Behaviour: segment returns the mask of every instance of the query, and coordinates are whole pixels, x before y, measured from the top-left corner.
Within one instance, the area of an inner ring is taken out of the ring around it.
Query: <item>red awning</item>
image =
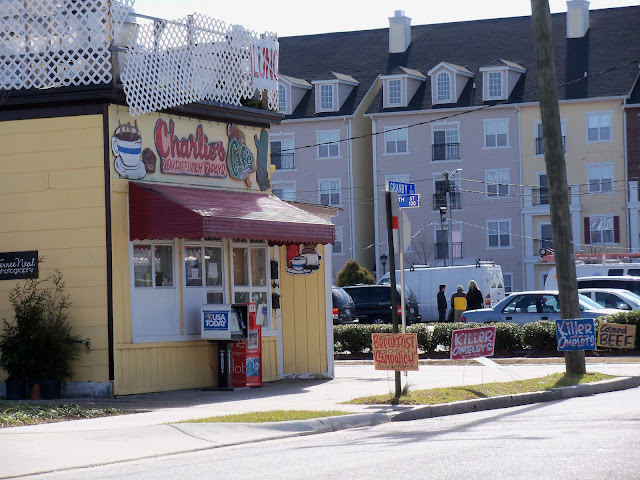
[[[289,204],[274,196],[264,194],[228,191],[224,190],[129,182],[129,216],[131,240],[186,238],[207,238],[211,239],[228,238],[258,241],[267,241],[271,244],[334,244],[335,228],[332,223]]]

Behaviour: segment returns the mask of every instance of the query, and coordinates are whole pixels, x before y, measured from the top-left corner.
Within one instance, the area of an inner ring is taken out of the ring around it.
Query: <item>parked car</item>
[[[636,276],[589,276],[587,277],[578,277],[577,281],[578,289],[587,288],[623,289],[628,290],[640,296],[640,277]]]
[[[332,289],[333,313],[333,325],[339,325],[348,324],[356,322],[355,305],[350,295],[342,288],[333,286]]]
[[[391,285],[357,285],[355,286],[346,286],[342,288],[352,297],[356,307],[356,316],[360,323],[365,323],[380,324],[392,322],[392,312],[391,289]],[[420,322],[419,307],[415,294],[405,285],[406,321],[407,325]],[[401,291],[400,286],[397,286],[398,296],[398,306],[399,324],[401,321]]]
[[[463,312],[462,322],[475,322],[479,323],[496,322],[513,322],[521,325],[542,320],[554,321],[561,318],[558,295],[558,291],[526,291],[511,294],[493,307],[476,310],[470,310]],[[604,315],[617,313],[621,310],[604,308],[600,305],[584,295],[578,294],[581,313],[581,318],[594,318]]]
[[[578,292],[590,298],[605,308],[613,308],[623,310],[640,310],[640,296],[630,291],[623,289],[593,288],[580,288]]]

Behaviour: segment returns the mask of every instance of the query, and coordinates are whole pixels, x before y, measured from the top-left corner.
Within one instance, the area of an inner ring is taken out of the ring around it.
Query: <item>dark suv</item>
[[[356,322],[355,307],[354,301],[346,291],[342,288],[333,286],[332,289],[333,315],[333,324],[336,325],[348,324]]]
[[[391,285],[357,285],[355,286],[346,286],[342,288],[352,297],[356,307],[356,316],[360,323],[367,323],[380,324],[392,322],[392,312],[391,289]],[[417,299],[414,293],[407,287],[405,287],[405,299],[407,311],[406,314],[407,325],[420,322],[419,307]],[[398,296],[399,324],[401,321],[401,291],[400,286],[397,286]]]

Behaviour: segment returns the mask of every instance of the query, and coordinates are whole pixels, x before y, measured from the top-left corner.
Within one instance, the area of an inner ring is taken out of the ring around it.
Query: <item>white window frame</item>
[[[389,107],[396,106],[403,106],[403,96],[402,79],[399,78],[387,79],[387,103]]]
[[[595,163],[591,163],[587,164],[587,171],[588,193],[591,194],[613,194],[614,168],[614,163],[610,162],[599,162]],[[592,183],[592,181],[597,181],[597,183]]]
[[[595,112],[587,112],[585,116],[586,142],[588,143],[613,142],[612,117],[612,113],[609,111],[599,111]],[[597,134],[597,138],[590,139],[590,131]],[[604,129],[608,129],[608,136],[604,135]]]
[[[483,140],[485,149],[510,148],[509,135],[509,118],[497,118],[495,119],[483,119],[484,131]],[[487,145],[487,139],[490,136],[495,138],[495,145]],[[498,140],[501,135],[504,135],[506,139],[504,144],[499,144]],[[494,133],[489,133],[490,128],[496,132]]]
[[[503,272],[503,283],[504,287],[505,295],[514,291],[513,288],[513,276],[514,276],[513,272]],[[509,278],[509,280],[507,283],[507,278]]]
[[[322,130],[316,131],[317,151],[317,159],[340,158],[340,130]],[[335,154],[331,153],[335,150]]]
[[[289,134],[281,135],[277,134],[271,136],[270,141],[270,154],[273,154],[271,144],[278,142],[280,143],[281,152],[290,150],[292,157],[293,168],[279,168],[275,171],[296,171],[295,164],[295,147],[294,134]],[[285,143],[289,146],[283,148],[283,143]],[[282,167],[282,157],[280,163]],[[271,160],[271,155],[270,156],[270,162]],[[273,163],[270,164],[274,165]]]
[[[498,249],[513,248],[513,243],[511,238],[512,234],[512,219],[486,219],[486,225],[487,237],[486,239],[487,249]],[[490,237],[493,235],[497,235],[498,245],[492,246],[490,244]],[[501,238],[506,235],[508,239],[508,245],[501,245]],[[505,223],[508,225],[508,231],[506,232],[502,231],[502,227]],[[497,224],[497,233],[493,233],[494,231],[491,226],[491,224]]]
[[[131,242],[132,244],[133,251],[135,251],[135,246],[138,245],[150,247],[151,257],[151,271],[149,280],[150,284],[148,285],[136,285],[135,276],[135,258],[132,256],[133,272],[134,280],[132,284],[133,288],[174,289],[176,288],[176,253],[175,255],[176,249],[174,241],[157,241],[137,241]],[[172,285],[165,286],[161,285],[156,285],[156,275],[155,252],[156,247],[166,247],[168,246],[172,248]]]
[[[278,110],[279,112],[287,114],[288,113],[287,104],[287,100],[286,87],[282,84],[278,84]]]
[[[452,100],[452,82],[450,72],[443,71],[438,73],[436,77],[436,101],[439,103],[450,103]],[[441,83],[441,78],[443,81]],[[444,80],[446,78],[446,83]]]
[[[336,226],[335,229],[335,242],[333,246],[332,253],[334,255],[343,255],[345,254],[344,250],[344,246],[343,233],[344,227],[340,226]],[[340,244],[340,250],[336,251],[336,244]]]
[[[534,141],[537,141],[538,139],[543,140],[542,126],[542,122],[539,120],[535,122],[534,133]],[[566,120],[561,120],[561,135],[564,140],[563,143],[563,150],[566,154]],[[535,154],[535,155],[539,157],[543,157],[545,153],[537,153],[537,148]],[[535,144],[533,148],[536,148]]]
[[[431,129],[432,141],[432,161],[438,162],[449,161],[460,161],[462,156],[460,152],[460,126],[459,122],[433,124]],[[444,132],[445,140],[445,158],[436,160],[434,159],[433,148],[436,144],[435,139],[436,132]],[[449,157],[448,152],[454,150],[446,146],[448,145],[457,143],[458,153],[457,158],[446,158]]]
[[[595,245],[611,245],[615,244],[615,234],[614,215],[589,215],[590,233],[590,244]],[[604,240],[605,232],[610,232],[611,240],[607,241]],[[600,237],[599,241],[594,241],[594,235],[598,235]],[[610,226],[610,228],[605,228]]]
[[[229,283],[231,291],[231,303],[235,303],[235,295],[239,292],[249,292],[250,301],[253,301],[253,295],[256,293],[264,293],[266,301],[266,311],[264,317],[261,318],[260,305],[257,305],[257,321],[262,323],[262,336],[270,334],[274,331],[272,319],[271,300],[270,261],[271,249],[266,242],[252,242],[232,241],[230,247],[230,276]],[[247,248],[249,251],[249,255],[251,255],[252,250],[265,249],[265,262],[264,266],[265,272],[265,285],[252,285],[253,281],[252,277],[251,259],[249,259],[248,280],[249,285],[235,285],[234,248]]]
[[[334,111],[335,97],[335,91],[334,84],[328,83],[330,84],[318,84],[319,89],[318,96],[318,103],[319,101],[318,111]]]
[[[500,99],[504,98],[504,73],[503,69],[498,71],[490,71],[486,72],[487,86],[486,93],[487,91],[487,99],[491,100]],[[499,79],[499,94],[495,94],[496,79]]]
[[[409,153],[408,142],[408,126],[391,126],[384,128],[384,141],[385,155],[392,155],[405,154]],[[394,151],[390,151],[389,144],[394,145]],[[404,140],[404,150],[401,151],[400,148]]]
[[[511,196],[510,181],[510,169],[489,169],[485,171],[485,196],[488,198],[503,198]],[[506,192],[501,194],[501,187],[506,186]],[[491,186],[495,186],[495,192],[490,191]],[[499,178],[506,175],[506,182],[502,182],[503,178]]]
[[[340,207],[342,204],[341,178],[324,178],[322,179],[318,179],[318,204],[323,205]],[[329,188],[328,193],[324,193],[329,195],[329,204],[322,204],[321,198],[323,194],[323,188],[324,184],[328,184]],[[338,203],[332,203],[331,198],[336,192],[339,197]]]
[[[296,188],[296,180],[272,180],[272,193],[276,196],[282,200],[287,201],[296,201],[296,197],[297,193]],[[278,196],[273,190],[282,190],[282,196]]]

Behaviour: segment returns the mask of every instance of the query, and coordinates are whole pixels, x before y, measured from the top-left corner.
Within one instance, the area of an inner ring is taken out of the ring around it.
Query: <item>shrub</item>
[[[444,347],[449,350],[451,346],[452,331],[462,329],[476,328],[481,326],[477,323],[449,322],[447,323],[436,323],[434,326],[433,336],[432,341],[435,349],[438,345]]]
[[[353,354],[363,353],[371,350],[372,346],[372,333],[392,333],[392,325],[355,325],[342,325],[334,326],[334,345],[335,351],[340,353],[348,351]]]
[[[355,260],[348,260],[337,274],[336,281],[336,285],[340,287],[361,284],[376,284],[375,276],[370,271],[363,267]]]
[[[432,335],[427,324],[414,324],[407,327],[407,333],[417,333],[417,341],[419,350],[426,352],[432,352],[436,348],[432,341]]]
[[[511,352],[515,350],[520,350],[523,346],[522,342],[523,332],[523,327],[513,322],[500,322],[493,324],[496,328],[496,333],[495,352]]]
[[[540,351],[557,350],[556,329],[555,322],[545,321],[538,321],[525,324],[523,330],[522,340],[525,347],[529,347],[534,350]]]

